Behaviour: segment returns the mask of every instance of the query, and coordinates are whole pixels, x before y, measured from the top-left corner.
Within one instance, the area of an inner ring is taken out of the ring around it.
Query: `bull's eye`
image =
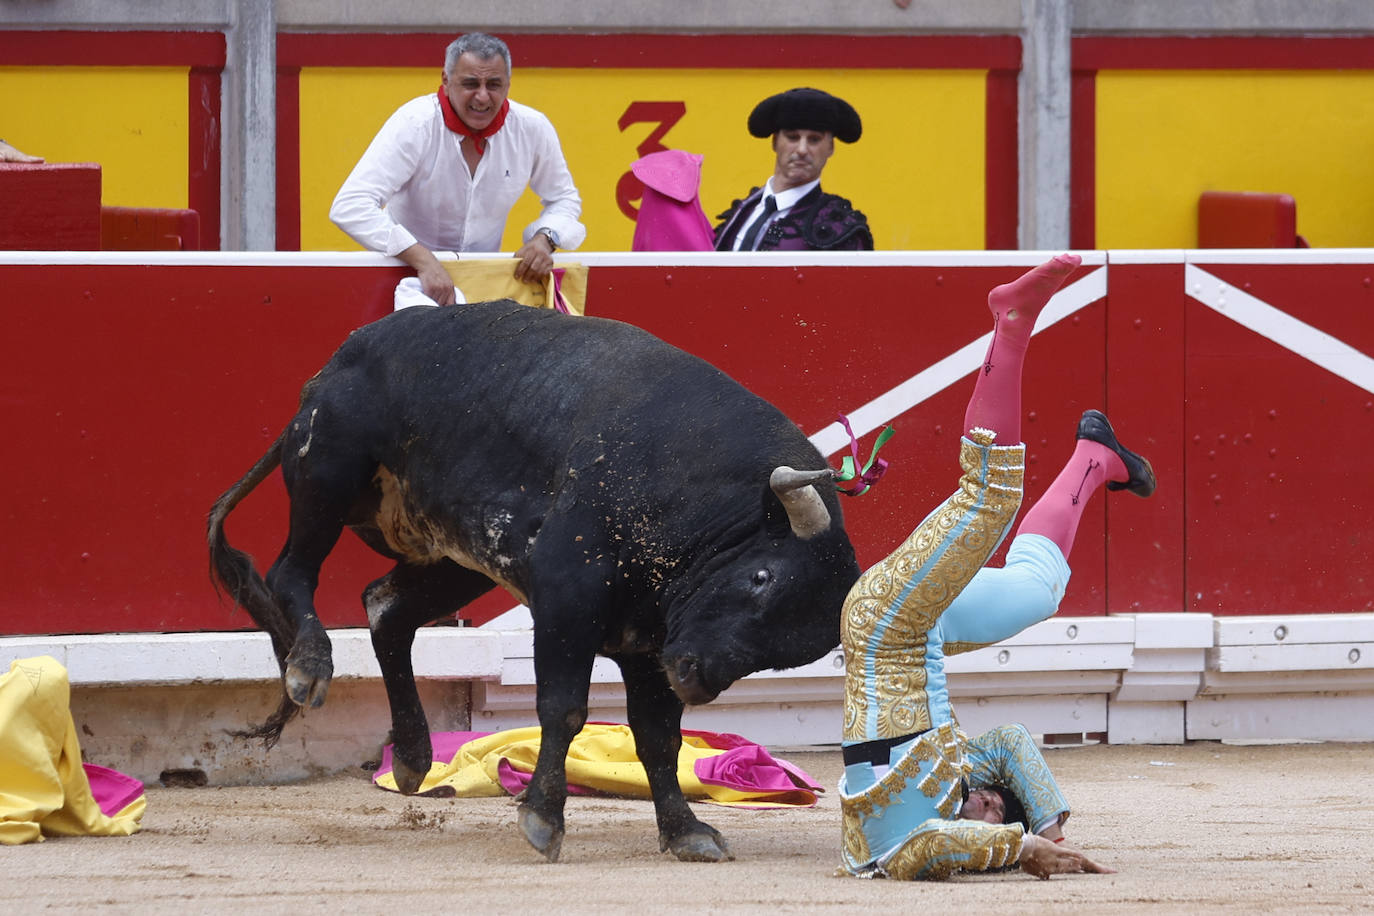
[[[752,575],[752,582],[754,586],[759,587],[763,586],[770,582],[772,577],[770,571],[766,569],[759,569]]]

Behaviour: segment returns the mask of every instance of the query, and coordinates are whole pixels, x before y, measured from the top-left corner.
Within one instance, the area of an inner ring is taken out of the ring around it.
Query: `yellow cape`
[[[571,314],[584,315],[588,272],[588,267],[579,263],[557,263],[554,269],[562,272],[561,280],[556,288],[554,273],[550,273],[541,286],[515,280],[514,269],[517,262],[510,258],[461,259],[441,262],[468,303],[509,298],[526,305],[538,308],[554,308],[555,300],[560,297]]]
[[[539,751],[541,730],[537,726],[497,732],[462,744],[450,761],[435,761],[420,788],[421,794],[442,788],[460,797],[486,797],[506,795],[497,771],[502,762],[523,774],[533,773]],[[587,723],[571,744],[566,761],[566,782],[605,794],[651,799],[645,768],[636,756],[633,736],[627,725]],[[690,733],[684,734],[678,761],[678,779],[685,796],[691,800],[731,806],[764,808],[808,806],[816,804],[819,787],[803,784],[799,777],[790,776],[790,787],[766,788],[703,782],[696,769],[696,761],[725,754],[729,748],[713,747],[706,739]],[[389,771],[376,776],[376,785],[396,792],[395,778]]]
[[[46,836],[71,836],[86,835],[123,836],[138,832],[147,797],[141,795],[110,818],[103,814],[94,796],[82,762],[78,738],[69,706],[70,690],[66,670],[51,656],[14,660],[8,673],[0,676],[0,845],[15,845],[42,840]]]

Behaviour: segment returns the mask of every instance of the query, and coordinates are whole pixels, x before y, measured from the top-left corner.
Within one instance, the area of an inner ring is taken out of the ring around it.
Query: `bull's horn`
[[[807,539],[829,528],[831,520],[829,512],[814,484],[833,480],[833,473],[829,468],[817,471],[799,471],[787,466],[778,466],[770,475],[770,487],[782,503],[787,513],[792,531],[799,539]]]

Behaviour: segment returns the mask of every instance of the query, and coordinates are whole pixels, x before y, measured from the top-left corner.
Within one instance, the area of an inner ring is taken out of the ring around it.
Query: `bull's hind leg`
[[[295,627],[295,638],[285,660],[283,684],[288,697],[299,706],[319,707],[325,700],[333,672],[331,643],[316,612],[314,597],[322,564],[336,544],[355,501],[369,486],[374,464],[367,456],[326,455],[318,443],[313,451],[305,449],[298,460],[283,462],[282,468],[290,500],[290,524],[287,542],[265,578],[270,590]],[[290,435],[286,440],[290,454],[297,451]]]
[[[393,771],[399,791],[408,795],[417,792],[432,762],[432,745],[428,725],[415,682],[412,661],[412,645],[419,627],[454,612],[494,586],[488,578],[445,559],[435,564],[421,566],[398,564],[392,571],[370,584],[363,594],[374,651],[382,673],[390,705],[392,719]]]
[[[628,721],[634,736],[637,755],[645,768],[655,807],[661,851],[671,850],[680,861],[721,861],[733,859],[725,840],[716,829],[697,819],[688,806],[678,780],[678,756],[681,744],[682,703],[673,692],[657,656],[630,655],[617,657],[626,689]]]

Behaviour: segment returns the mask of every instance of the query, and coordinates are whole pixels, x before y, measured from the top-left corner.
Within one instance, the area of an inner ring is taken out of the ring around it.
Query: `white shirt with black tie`
[[[775,193],[773,189],[772,178],[770,176],[761,195],[749,212],[743,215],[739,230],[736,234],[732,250],[754,250],[772,223],[789,212],[795,204],[819,185],[819,178],[806,184]],[[753,224],[763,212],[767,200],[771,197],[776,199],[776,210],[764,218],[764,222],[757,233],[753,233]],[[744,239],[754,235],[754,244],[749,248],[744,248]]]

